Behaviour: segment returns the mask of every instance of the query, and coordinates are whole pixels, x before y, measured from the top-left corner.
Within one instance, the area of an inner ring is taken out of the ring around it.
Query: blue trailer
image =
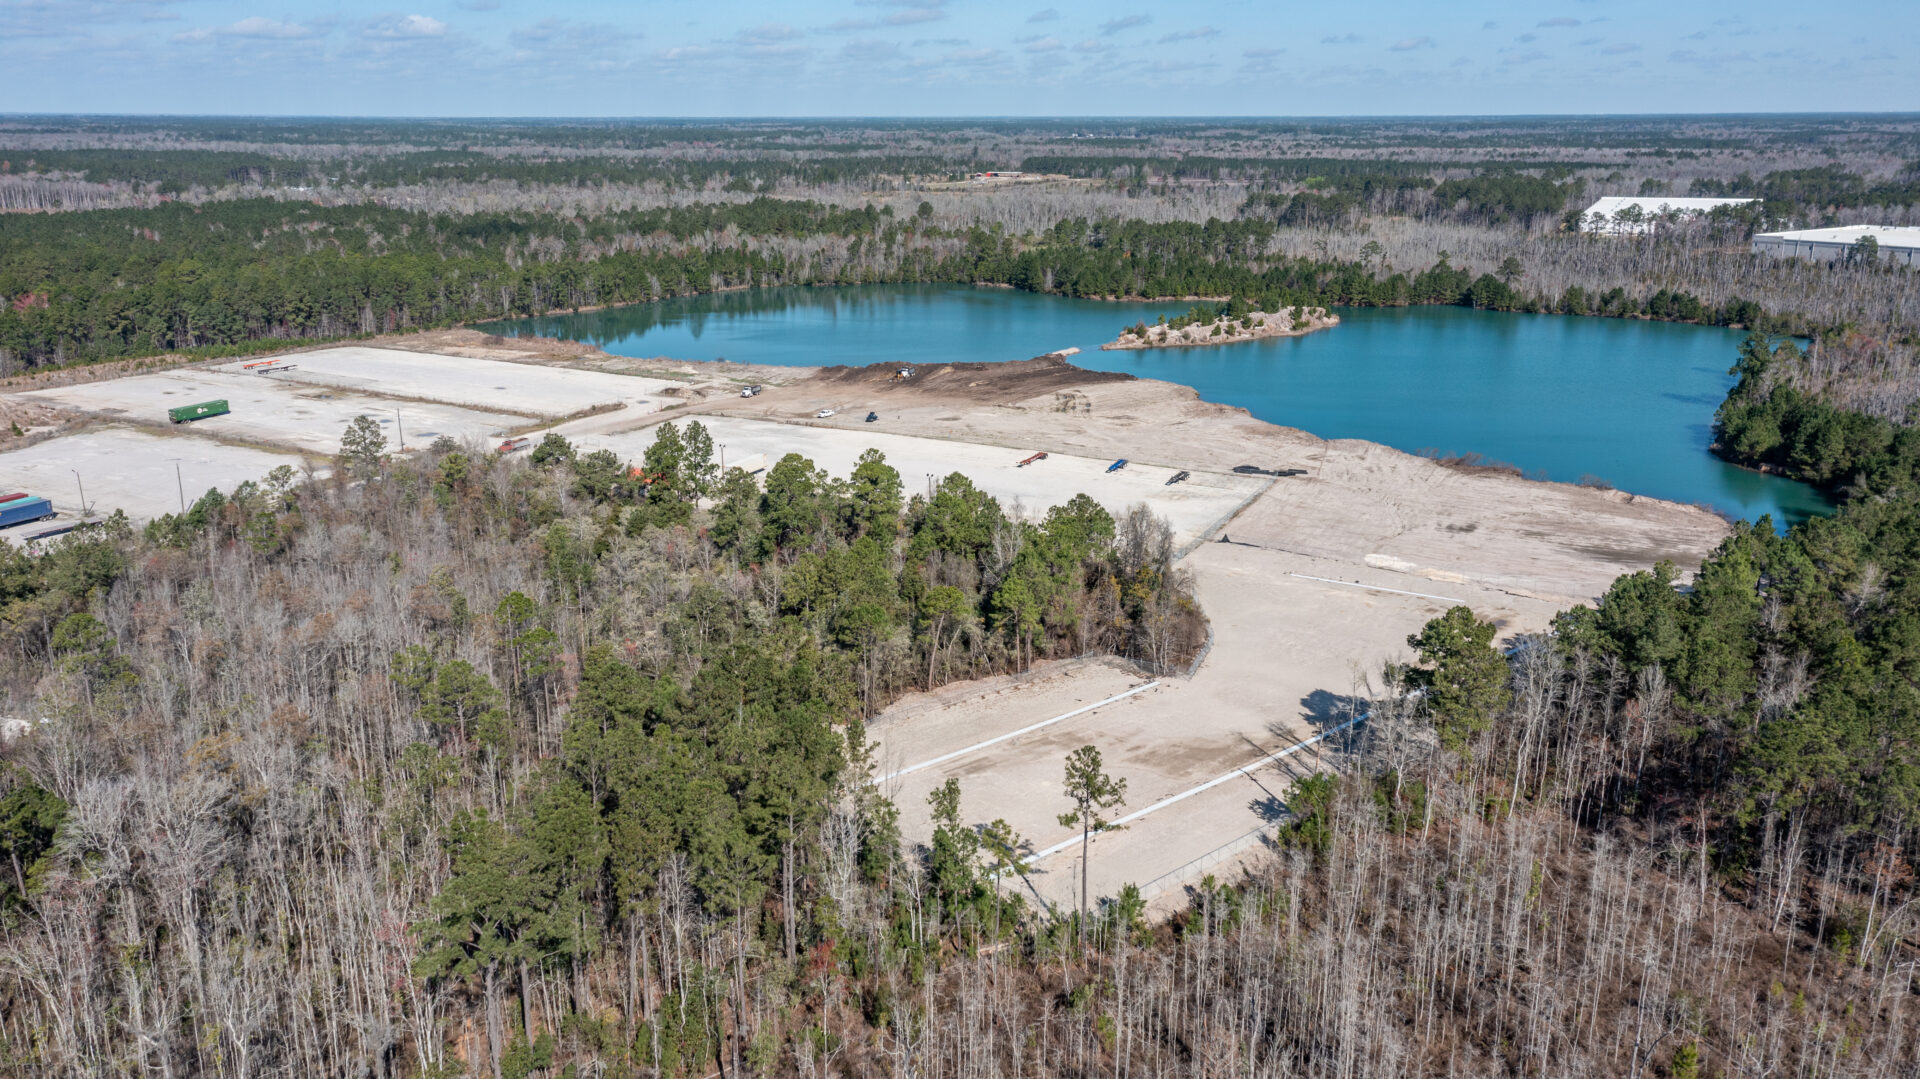
[[[34,521],[51,520],[56,514],[50,501],[43,497],[29,497],[0,504],[0,529]]]

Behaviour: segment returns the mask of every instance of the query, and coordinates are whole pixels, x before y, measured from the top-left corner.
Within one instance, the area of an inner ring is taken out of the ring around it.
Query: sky
[[[218,0],[0,0],[0,112],[382,116],[1322,116],[1864,111],[1920,111],[1920,1],[1475,0],[1315,3],[1250,0],[1112,0],[1104,5],[1057,0],[706,0],[696,3],[646,0],[283,0],[267,5]]]

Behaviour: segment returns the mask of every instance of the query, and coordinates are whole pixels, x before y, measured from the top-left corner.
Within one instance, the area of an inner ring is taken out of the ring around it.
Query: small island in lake
[[[1338,325],[1340,319],[1323,308],[1302,306],[1284,307],[1271,313],[1251,308],[1236,300],[1212,308],[1197,306],[1172,321],[1162,318],[1152,325],[1142,321],[1123,329],[1118,339],[1100,347],[1105,350],[1115,350],[1220,345],[1284,336],[1297,336]]]

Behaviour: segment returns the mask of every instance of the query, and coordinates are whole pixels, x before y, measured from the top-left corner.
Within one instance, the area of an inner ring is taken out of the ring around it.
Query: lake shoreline
[[[615,355],[760,361],[792,369],[887,362],[917,366],[1014,360],[1079,346],[1078,367],[1170,380],[1274,422],[1412,451],[1476,452],[1569,482],[1590,474],[1644,496],[1715,506],[1738,517],[1793,522],[1832,511],[1831,498],[1785,477],[1754,473],[1704,453],[1711,412],[1730,382],[1725,369],[1740,340],[1734,331],[1624,319],[1540,318],[1439,305],[1384,309],[1335,307],[1341,332],[1284,341],[1237,341],[1238,349],[1165,348],[1100,350],[1127,323],[1184,317],[1192,305],[1168,303],[1114,316],[1111,305],[1013,289],[931,284],[750,290],[582,316],[501,322],[475,327],[496,334],[534,333],[593,342]]]
[[[1273,313],[1253,311],[1237,318],[1223,315],[1207,323],[1196,323],[1177,329],[1164,325],[1140,326],[1125,332],[1116,340],[1099,346],[1104,351],[1111,351],[1221,346],[1284,337],[1297,337],[1337,326],[1341,319],[1322,308],[1302,308],[1299,324],[1290,310]]]

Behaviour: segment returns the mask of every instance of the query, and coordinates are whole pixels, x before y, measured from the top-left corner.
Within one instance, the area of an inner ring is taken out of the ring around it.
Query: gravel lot
[[[95,514],[103,517],[120,508],[138,523],[179,509],[182,489],[189,504],[213,487],[227,493],[243,482],[259,480],[282,463],[300,469],[301,457],[222,443],[206,438],[152,433],[125,427],[108,427],[46,441],[0,455],[0,489],[25,491],[51,498],[63,519],[78,514],[80,485],[84,485],[86,497]]]
[[[419,447],[443,433],[459,440],[492,438],[505,430],[528,422],[523,416],[473,410],[455,405],[420,403],[288,382],[265,376],[196,369],[33,391],[20,396],[54,402],[102,416],[134,418],[144,422],[165,422],[168,408],[211,399],[228,399],[232,412],[181,426],[187,433],[278,445],[328,455],[338,452],[341,435],[354,418],[365,414],[377,420],[394,443],[397,421],[410,447]]]
[[[283,373],[270,376],[273,381],[340,388],[374,396],[441,402],[487,411],[516,414],[532,418],[554,418],[609,404],[622,403],[626,414],[650,412],[661,406],[660,391],[681,384],[665,380],[545,365],[450,356],[383,348],[345,346],[282,357],[275,366],[289,368]],[[260,377],[245,369],[246,360],[205,370],[252,379]]]

